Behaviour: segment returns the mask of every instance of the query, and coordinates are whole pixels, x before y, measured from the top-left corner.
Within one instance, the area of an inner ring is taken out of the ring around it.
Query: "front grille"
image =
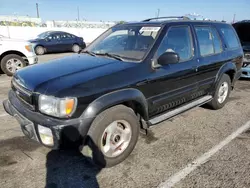
[[[29,106],[29,109],[34,110],[34,108],[32,98],[32,92],[20,85],[16,79],[14,77],[12,80],[12,89],[19,100],[23,102],[28,108]]]

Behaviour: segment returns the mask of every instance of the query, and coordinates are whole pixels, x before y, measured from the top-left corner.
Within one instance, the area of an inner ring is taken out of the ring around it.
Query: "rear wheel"
[[[230,77],[226,74],[224,74],[221,78],[216,89],[215,95],[213,99],[210,103],[208,103],[212,108],[216,110],[217,109],[221,109],[219,108],[225,107],[223,106],[227,103],[231,90],[231,81]]]
[[[25,67],[26,64],[24,60],[21,56],[14,54],[10,54],[3,57],[3,59],[1,61],[1,68],[3,72],[9,76],[11,76],[18,70],[24,67]]]
[[[35,53],[38,55],[43,55],[45,52],[45,48],[41,46],[37,46],[36,48],[35,46]]]
[[[78,53],[81,49],[81,48],[78,44],[74,44],[72,47],[72,51],[76,53]]]
[[[121,162],[126,159],[133,150],[137,142],[139,131],[139,122],[137,117],[132,109],[122,105],[118,105],[110,108],[104,111],[96,117],[90,128],[86,142],[84,147],[82,151],[83,154],[89,156],[96,165],[103,167],[110,167],[115,165]]]

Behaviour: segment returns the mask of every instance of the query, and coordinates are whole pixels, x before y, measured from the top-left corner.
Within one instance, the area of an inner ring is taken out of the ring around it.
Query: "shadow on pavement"
[[[53,150],[48,153],[47,156],[46,169],[47,167],[46,182],[46,188],[70,188],[100,188],[96,177],[99,172],[100,172],[102,168],[95,165],[90,162],[90,158],[83,155],[79,150],[75,149],[70,149],[72,150],[66,149],[68,150]],[[102,163],[105,164],[105,161],[103,156],[96,146],[92,144],[87,144],[93,152],[93,156],[97,156],[97,151],[100,161],[100,156],[103,161]],[[93,143],[92,141],[88,143]]]

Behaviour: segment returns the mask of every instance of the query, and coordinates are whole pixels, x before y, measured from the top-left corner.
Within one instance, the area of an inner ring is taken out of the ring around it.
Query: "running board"
[[[210,95],[203,97],[188,104],[184,106],[178,108],[166,113],[149,120],[150,124],[152,124],[153,125],[158,123],[175,116],[176,115],[186,111],[190,109],[195,107],[200,106],[212,100],[212,96]]]

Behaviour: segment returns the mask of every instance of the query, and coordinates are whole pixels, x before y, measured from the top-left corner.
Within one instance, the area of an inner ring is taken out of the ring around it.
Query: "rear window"
[[[220,26],[220,29],[222,33],[223,37],[225,40],[226,44],[229,49],[239,48],[240,46],[239,40],[237,38],[236,32],[234,30],[231,26],[227,25],[222,25],[224,26]]]

